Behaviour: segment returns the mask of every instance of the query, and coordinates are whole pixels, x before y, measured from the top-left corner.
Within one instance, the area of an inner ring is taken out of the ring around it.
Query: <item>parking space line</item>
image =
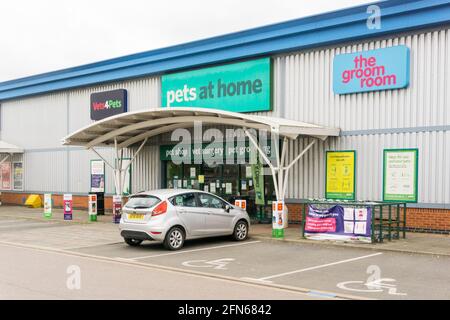
[[[239,246],[257,243],[261,242],[262,241],[249,241],[251,242],[246,242],[235,244],[226,245],[210,247],[197,249],[188,250],[173,252],[161,254],[146,256],[141,257],[129,258],[126,260],[137,260],[151,258],[165,256],[180,254],[194,252],[209,250],[222,248]]]
[[[281,277],[288,275],[314,270],[327,267],[351,262],[368,258],[376,256],[383,254],[384,253],[379,252],[374,254],[362,256],[354,258],[338,261],[331,263],[320,265],[302,269],[292,271],[260,278],[255,279],[253,280],[260,281],[266,281],[270,279]]]

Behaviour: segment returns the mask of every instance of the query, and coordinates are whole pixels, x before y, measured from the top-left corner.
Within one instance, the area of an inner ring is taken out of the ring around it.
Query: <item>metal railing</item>
[[[313,205],[320,209],[327,209],[337,205],[345,207],[362,208],[371,208],[372,215],[371,220],[371,243],[381,242],[385,239],[390,241],[395,239],[406,238],[406,212],[407,204],[403,202],[390,202],[368,201],[342,201],[318,199],[304,201],[303,205],[301,227],[302,236],[305,237],[305,232],[306,216],[308,205]]]

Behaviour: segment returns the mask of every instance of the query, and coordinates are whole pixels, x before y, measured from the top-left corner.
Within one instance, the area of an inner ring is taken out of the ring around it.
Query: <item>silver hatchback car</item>
[[[185,240],[216,236],[231,235],[237,241],[246,240],[249,230],[250,220],[246,211],[229,203],[221,198],[211,193],[187,189],[163,189],[146,192],[142,192],[131,196],[123,208],[123,212],[119,226],[122,236],[127,244],[134,246],[140,245],[145,240],[154,240],[162,242],[167,249],[178,250],[183,246]]]

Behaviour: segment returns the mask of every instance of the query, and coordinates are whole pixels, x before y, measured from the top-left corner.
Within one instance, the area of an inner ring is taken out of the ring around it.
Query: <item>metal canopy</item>
[[[23,149],[15,145],[2,141],[0,141],[0,153],[5,153],[12,154],[19,153],[23,153],[24,151]]]
[[[180,128],[187,128],[193,126],[194,121],[200,121],[205,124],[229,125],[243,128],[264,129],[290,139],[295,139],[300,136],[310,136],[324,140],[329,136],[338,136],[340,129],[332,128],[281,118],[238,113],[214,109],[177,107],[161,108],[144,111],[130,112],[107,118],[89,125],[71,134],[63,139],[63,144],[81,146],[88,148],[104,146],[112,146],[117,142],[119,149],[128,147],[143,140]]]
[[[0,164],[1,164],[6,161],[14,154],[22,153],[24,152],[22,148],[19,147],[0,140],[0,154],[7,154],[7,155],[0,159]]]
[[[125,173],[138,154],[146,144],[150,138],[180,128],[191,128],[197,121],[207,125],[228,125],[242,128],[245,134],[269,167],[271,171],[275,189],[277,201],[284,201],[287,185],[288,174],[291,167],[315,144],[318,139],[324,140],[330,136],[339,136],[340,129],[327,127],[281,118],[231,112],[214,109],[178,107],[166,108],[126,113],[110,117],[87,126],[66,137],[62,141],[64,145],[82,146],[95,152],[114,172],[114,179],[117,192],[121,197],[125,178]],[[276,165],[272,163],[258,144],[257,139],[249,129],[264,129],[269,131],[273,137],[278,136],[283,138],[281,152],[279,147],[275,144]],[[300,136],[312,138],[307,147],[299,152],[289,164],[286,158],[288,139],[296,139]],[[107,161],[94,148],[108,146],[114,147],[117,160],[112,164]],[[137,143],[141,143],[127,167],[122,167],[122,157],[124,149]]]

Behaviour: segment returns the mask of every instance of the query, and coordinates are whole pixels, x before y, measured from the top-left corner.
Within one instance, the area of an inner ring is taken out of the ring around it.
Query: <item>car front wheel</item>
[[[233,236],[234,240],[238,241],[242,241],[246,239],[248,236],[248,226],[247,222],[240,220],[235,226]]]

